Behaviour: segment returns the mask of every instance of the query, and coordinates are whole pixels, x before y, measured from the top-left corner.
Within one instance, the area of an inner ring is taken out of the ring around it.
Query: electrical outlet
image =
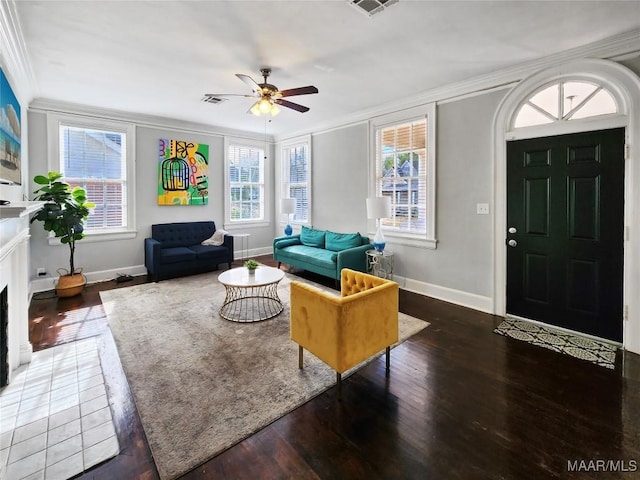
[[[477,206],[477,214],[481,215],[482,214],[484,215],[489,214],[489,204],[485,203],[478,203]]]
[[[40,276],[45,276],[46,274],[46,272],[45,268],[40,267],[38,268],[37,269],[37,275]]]

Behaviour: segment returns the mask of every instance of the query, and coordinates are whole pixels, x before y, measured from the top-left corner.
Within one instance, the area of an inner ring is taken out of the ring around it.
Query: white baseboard
[[[491,314],[494,314],[493,307],[493,300],[492,298],[466,292],[407,278],[394,274],[392,279],[398,283],[401,289],[427,296],[465,307]],[[271,248],[266,251],[259,254],[273,254],[273,249]]]
[[[133,266],[94,272],[83,272],[87,279],[88,284],[112,280],[116,278],[120,275],[129,275],[134,276],[146,275],[147,271],[144,265]],[[35,293],[53,290],[58,279],[58,276],[53,277],[49,276],[45,277],[32,279],[30,283],[30,293]],[[252,258],[257,256],[271,254],[273,249],[269,247],[250,249],[247,253],[247,258]],[[235,252],[235,257],[236,261],[241,261],[240,252]]]
[[[394,275],[393,280],[399,283],[402,289],[487,313],[493,314],[493,299],[475,294],[423,282],[416,280]],[[133,266],[95,272],[84,272],[89,284],[115,279],[119,274],[135,276],[146,275],[147,271],[144,265]],[[54,289],[58,277],[46,277],[31,280],[30,288],[31,293],[43,292]],[[273,254],[271,246],[251,249],[247,253],[249,259],[257,256]],[[236,261],[240,261],[241,259],[236,251]]]
[[[94,272],[83,272],[87,279],[88,284],[112,280],[116,278],[120,275],[126,275],[137,276],[148,274],[144,265],[139,265],[137,266],[133,266]],[[48,277],[33,279],[30,285],[30,291],[34,293],[53,290],[59,277],[55,277]]]
[[[451,303],[469,308],[491,314],[493,314],[493,300],[492,298],[466,292],[428,283],[394,275],[393,280],[399,283],[400,287],[405,290],[431,297]]]
[[[273,255],[273,247],[262,247],[260,248],[254,248],[250,249],[246,252],[246,256],[245,260],[247,259],[256,257],[264,255]],[[240,250],[236,250],[234,255],[235,261],[243,260],[244,252]]]

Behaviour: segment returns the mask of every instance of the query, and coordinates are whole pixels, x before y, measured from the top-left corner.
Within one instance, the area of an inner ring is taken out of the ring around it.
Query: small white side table
[[[381,253],[375,250],[366,250],[367,260],[367,271],[376,276],[387,279],[392,279],[394,263],[394,253],[388,250],[385,250]]]
[[[247,233],[242,233],[238,234],[234,233],[233,235],[234,239],[240,239],[238,251],[241,255],[240,261],[244,261],[248,258],[249,244],[249,238],[251,234]]]

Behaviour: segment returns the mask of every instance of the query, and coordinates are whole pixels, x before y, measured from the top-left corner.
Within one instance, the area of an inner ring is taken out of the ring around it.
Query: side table
[[[367,262],[367,271],[376,276],[387,279],[392,279],[394,263],[394,256],[393,252],[386,250],[379,252],[375,250],[366,250]]]
[[[249,244],[249,238],[251,234],[247,233],[243,233],[237,234],[233,234],[234,239],[240,239],[238,251],[241,255],[240,261],[244,261],[248,258]]]

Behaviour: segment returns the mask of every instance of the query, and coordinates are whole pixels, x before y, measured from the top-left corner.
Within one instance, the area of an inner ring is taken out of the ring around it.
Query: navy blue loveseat
[[[225,235],[223,244],[219,246],[211,245],[202,245],[203,241],[210,238],[216,230],[214,221],[201,221],[199,222],[189,222],[158,224],[152,225],[152,238],[145,238],[145,265],[149,275],[154,281],[181,276],[207,272],[217,270],[219,264],[227,263],[229,268],[234,260],[233,236]]]

